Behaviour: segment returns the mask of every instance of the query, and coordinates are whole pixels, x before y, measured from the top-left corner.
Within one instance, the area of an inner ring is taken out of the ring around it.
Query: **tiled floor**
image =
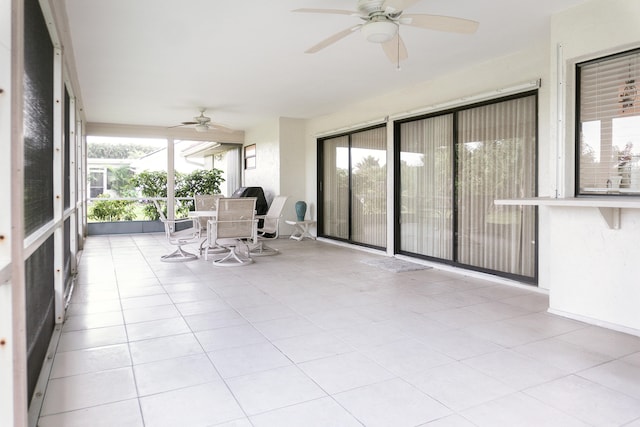
[[[160,263],[160,255],[169,251],[161,235],[89,237],[81,263],[78,284],[61,334],[39,420],[39,427],[104,427],[291,426],[299,427],[384,426],[640,426],[640,338],[546,314],[547,297],[539,293],[432,269],[394,273],[363,263],[381,256],[321,242],[280,240],[271,245],[281,248],[281,255],[257,258],[253,265],[239,268],[217,268],[203,260],[175,264]]]

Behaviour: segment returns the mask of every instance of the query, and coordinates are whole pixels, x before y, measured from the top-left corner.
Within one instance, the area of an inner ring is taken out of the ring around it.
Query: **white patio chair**
[[[216,203],[218,199],[224,196],[220,194],[207,194],[203,195],[197,194],[194,197],[196,211],[214,211],[216,208]],[[207,228],[208,218],[204,217],[199,218],[201,234],[205,236],[201,241],[199,248],[200,255],[202,255],[206,241],[206,232]]]
[[[189,261],[197,259],[198,255],[185,251],[181,246],[193,243],[199,243],[201,236],[200,223],[195,219],[181,219],[171,220],[167,219],[161,207],[158,202],[154,200],[153,202],[158,212],[165,229],[165,235],[170,244],[177,246],[176,250],[169,254],[161,256],[161,260],[167,262],[172,262]],[[190,223],[191,227],[183,228],[179,225]]]
[[[253,262],[249,251],[248,246],[257,243],[257,221],[255,217],[256,197],[250,197],[246,198],[221,198],[217,200],[216,210],[217,216],[215,220],[209,220],[207,228],[207,241],[208,248],[223,247],[229,251],[223,256],[212,261],[215,266],[240,266],[247,265]],[[205,259],[208,259],[209,251],[205,250]],[[240,249],[245,248],[244,254]]]
[[[279,222],[283,215],[284,206],[289,196],[276,196],[273,200],[266,214],[256,216],[256,218],[264,220],[262,227],[257,229],[258,242],[256,246],[251,249],[250,253],[254,256],[259,256],[274,255],[280,252],[276,249],[268,246],[263,242],[266,240],[273,240],[279,238]]]

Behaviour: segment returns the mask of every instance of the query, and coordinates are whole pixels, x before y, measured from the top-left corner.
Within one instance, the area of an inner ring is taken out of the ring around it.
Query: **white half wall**
[[[621,209],[621,229],[609,229],[596,208],[582,207],[549,207],[540,209],[540,285],[550,289],[550,307],[552,311],[640,335],[640,246],[637,241],[640,234],[640,209]],[[558,162],[559,191],[569,198],[574,194],[575,137],[574,133],[575,67],[576,63],[640,47],[640,0],[595,0],[556,15],[552,18],[550,60],[552,96],[550,106],[550,139],[560,144],[558,153],[565,153]],[[566,114],[557,115],[557,97],[563,100]],[[557,78],[563,79],[564,92],[556,89]],[[552,73],[559,68],[565,71],[558,75]],[[561,56],[557,55],[557,46],[561,46]]]

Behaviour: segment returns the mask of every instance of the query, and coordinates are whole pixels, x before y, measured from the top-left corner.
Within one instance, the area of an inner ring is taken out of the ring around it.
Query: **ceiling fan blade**
[[[401,11],[406,9],[421,1],[422,0],[386,0],[383,4],[383,9],[390,8],[394,9],[397,11]]]
[[[408,59],[408,53],[405,45],[398,32],[395,37],[388,41],[382,44],[382,48],[390,62],[395,63]]]
[[[167,129],[175,128],[185,126],[197,124],[196,122],[182,122],[181,124],[167,127]]]
[[[322,9],[304,8],[300,8],[302,9],[298,9],[292,10],[292,12],[313,13],[335,14],[348,15],[357,15],[357,12],[353,11],[336,9]]]
[[[402,24],[425,29],[429,29],[441,31],[461,33],[468,34],[473,33],[477,30],[479,23],[475,21],[455,17],[423,14],[403,14],[401,20]]]
[[[221,125],[215,124],[210,124],[208,125],[210,130],[219,131],[227,133],[231,133],[235,132],[235,130]]]
[[[352,33],[355,30],[361,26],[361,24],[357,25],[349,28],[337,33],[333,35],[313,46],[305,51],[305,53],[315,53],[333,44]]]

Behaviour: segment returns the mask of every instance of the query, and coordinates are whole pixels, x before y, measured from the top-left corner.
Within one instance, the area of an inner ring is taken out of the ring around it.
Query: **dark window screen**
[[[70,197],[71,194],[70,189],[70,176],[71,178],[70,161],[71,158],[70,153],[71,140],[70,123],[70,96],[65,86],[64,97],[64,106],[65,104],[64,113],[64,206],[65,210],[70,207],[71,202]]]
[[[70,238],[71,236],[71,218],[67,218],[64,223],[64,272],[65,284],[67,284],[70,280],[71,273],[70,272],[71,248]]]
[[[28,366],[28,396],[32,396],[53,332],[54,323],[54,239],[52,235],[48,240],[33,253],[25,262],[27,332]]]
[[[53,48],[47,28],[38,0],[26,0],[25,5],[25,46],[24,115],[24,165],[25,193],[24,197],[25,219],[25,232],[27,236],[44,224],[53,219],[53,100]]]

